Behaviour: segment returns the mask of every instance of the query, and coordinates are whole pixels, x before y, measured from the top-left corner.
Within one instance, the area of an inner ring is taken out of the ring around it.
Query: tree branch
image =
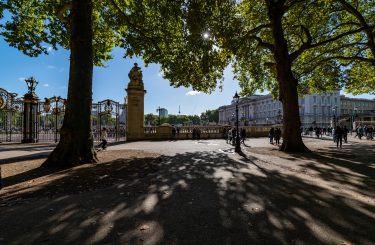
[[[350,43],[331,49],[329,49],[323,52],[309,60],[305,62],[305,64],[308,63],[314,62],[314,61],[327,54],[339,51],[344,48],[346,48],[358,45],[366,45],[366,43]],[[362,51],[366,49],[367,48],[363,48],[359,51]]]
[[[292,62],[307,49],[311,46],[312,41],[312,37],[310,32],[309,31],[305,26],[301,25],[301,27],[303,31],[307,37],[307,41],[302,44],[300,48],[291,54],[290,55],[291,60]]]
[[[374,26],[371,26],[367,27],[362,27],[358,29],[349,31],[338,35],[332,38],[327,39],[323,41],[316,43],[313,44],[305,43],[297,50],[291,54],[290,55],[290,59],[291,57],[292,61],[294,60],[306,50],[322,46],[326,44],[331,43],[340,39],[346,36],[360,32],[365,30],[374,28]],[[308,29],[306,28],[303,30],[309,32],[305,35],[307,35],[311,37],[311,35]]]
[[[250,30],[246,33],[244,37],[251,35],[256,34],[262,30],[265,29],[270,28],[273,26],[270,23],[268,24],[263,24],[256,27]]]
[[[266,48],[270,50],[272,53],[274,50],[274,45],[270,43],[266,42],[263,41],[260,37],[256,36],[251,36],[247,37],[250,39],[254,39],[258,42],[258,46],[261,47]]]
[[[374,28],[374,26],[369,26],[364,17],[360,12],[349,3],[347,1],[343,0],[338,0],[338,2],[340,2],[344,9],[350,13],[361,23],[362,27],[367,28],[364,30],[368,38],[368,44],[371,51],[374,56],[375,56],[375,39],[374,30],[370,30]]]
[[[351,62],[355,61],[359,61],[369,63],[373,65],[375,65],[375,59],[370,59],[358,56],[349,56],[351,57],[346,56],[342,56],[338,55],[339,56],[334,56],[328,57],[319,61],[310,69],[306,72],[304,73],[310,73],[316,69],[319,66],[323,64],[328,61],[333,60],[340,60],[351,61]]]
[[[147,39],[157,47],[157,41],[151,37],[149,36],[136,25],[133,23],[132,22],[127,14],[125,14],[115,1],[116,0],[110,0],[110,1],[114,7],[121,15],[123,19],[128,26],[132,28],[143,37]]]

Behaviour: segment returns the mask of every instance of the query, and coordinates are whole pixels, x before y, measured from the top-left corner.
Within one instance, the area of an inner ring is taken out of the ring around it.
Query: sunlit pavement
[[[276,146],[269,144],[267,138],[248,139],[241,155],[234,153],[233,146],[228,144],[223,140],[198,140],[145,142],[135,142],[110,146],[108,150],[134,149],[160,153],[161,157],[152,161],[159,169],[142,177],[122,180],[112,187],[79,194],[36,200],[10,207],[0,207],[0,244],[184,244],[374,244],[375,238],[373,227],[375,216],[375,164],[373,160],[375,153],[374,142],[353,140],[338,150],[332,141],[312,138],[304,138],[305,144],[316,152],[305,154],[287,154],[278,151]]]

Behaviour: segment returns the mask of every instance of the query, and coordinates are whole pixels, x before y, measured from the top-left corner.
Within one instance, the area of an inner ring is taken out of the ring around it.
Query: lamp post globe
[[[236,103],[236,133],[235,148],[235,152],[241,152],[240,142],[239,133],[239,123],[238,112],[238,108],[239,96],[237,92],[236,92],[233,98],[235,103]]]
[[[27,85],[28,89],[28,93],[32,94],[35,90],[36,87],[38,83],[35,79],[34,77],[30,77],[30,78],[25,79],[25,81]]]

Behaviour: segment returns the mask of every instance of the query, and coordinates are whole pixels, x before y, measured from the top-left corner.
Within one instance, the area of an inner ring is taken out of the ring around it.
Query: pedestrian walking
[[[339,148],[341,149],[342,147],[342,141],[343,135],[343,131],[340,126],[337,126],[335,130],[335,135],[337,148],[341,147]]]
[[[172,130],[172,139],[175,140],[176,140],[176,135],[177,131],[175,127],[173,127]]]
[[[347,136],[349,131],[347,127],[345,126],[344,125],[343,132],[343,138],[345,143],[347,143]]]
[[[241,142],[244,144],[245,144],[246,134],[246,129],[244,128],[243,127],[240,131]]]
[[[231,143],[232,139],[232,128],[230,128],[227,132],[227,142],[228,144]]]
[[[232,145],[235,145],[236,136],[236,132],[237,133],[235,128],[234,127],[231,131],[232,135],[231,137],[232,141]]]
[[[101,143],[97,146],[100,147],[102,148],[102,150],[106,150],[107,146],[107,141],[108,135],[107,130],[104,126],[103,128],[100,135],[101,137]]]
[[[275,131],[275,141],[276,145],[279,145],[280,144],[281,132],[280,128],[276,128]]]
[[[269,138],[270,144],[273,144],[274,135],[275,131],[276,130],[272,127],[269,131]]]

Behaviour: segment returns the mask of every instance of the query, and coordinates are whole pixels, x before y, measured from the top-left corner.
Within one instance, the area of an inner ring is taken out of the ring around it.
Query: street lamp
[[[23,100],[24,107],[23,116],[23,136],[22,143],[34,143],[38,141],[37,127],[37,123],[38,101],[39,100],[36,94],[35,93],[35,89],[38,83],[33,76],[25,80],[26,83],[28,88],[28,92],[24,95]]]
[[[241,152],[240,142],[239,133],[239,127],[238,112],[238,108],[239,96],[237,92],[236,92],[233,98],[235,103],[236,103],[236,131],[235,152]]]
[[[336,127],[336,106],[332,108],[333,114],[333,127]]]
[[[161,109],[160,105],[156,110],[157,113],[158,111],[158,121],[159,127],[161,124],[161,118],[160,120],[161,115],[160,115],[162,107]]]
[[[29,94],[33,94],[35,91],[35,89],[38,83],[35,79],[34,77],[29,77],[31,78],[25,79],[25,83],[26,82],[28,88],[28,92]]]
[[[354,109],[354,115],[352,117],[352,126],[351,124],[352,130],[354,130],[354,125],[355,119],[356,119],[358,115],[357,114],[358,108],[356,107],[352,108]]]

